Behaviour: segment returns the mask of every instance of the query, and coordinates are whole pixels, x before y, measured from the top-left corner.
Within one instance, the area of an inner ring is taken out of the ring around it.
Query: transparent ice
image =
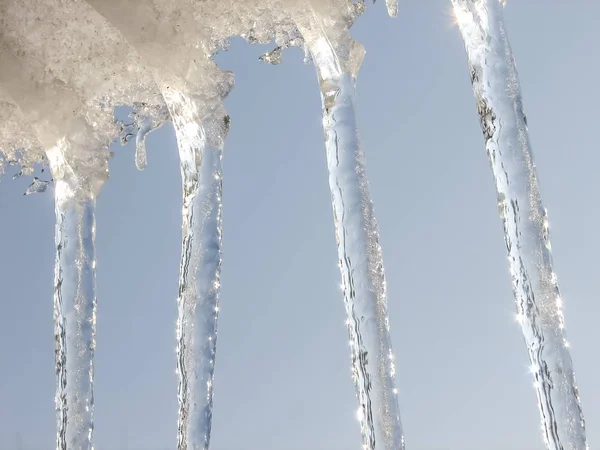
[[[486,146],[497,189],[499,211],[502,220],[517,311],[517,318],[521,325],[530,360],[542,423],[543,440],[549,450],[584,450],[588,448],[585,431],[585,424],[568,345],[564,332],[564,320],[560,293],[552,262],[548,217],[542,201],[530,143],[517,72],[503,21],[503,5],[497,0],[453,0],[457,21],[464,39],[470,66],[470,74]]]
[[[145,147],[147,135],[170,119],[173,123],[179,151],[182,181],[182,248],[177,302],[176,345],[178,386],[177,449],[184,450],[208,449],[210,443],[219,304],[222,232],[223,155],[230,119],[222,103],[235,84],[233,74],[219,69],[212,57],[227,48],[229,38],[239,35],[251,43],[273,43],[275,48],[260,59],[269,64],[280,64],[287,47],[298,46],[316,67],[322,100],[323,124],[335,228],[361,430],[364,450],[397,450],[405,447],[395,382],[396,361],[391,346],[385,276],[377,224],[366,178],[365,155],[360,145],[354,107],[356,82],[365,49],[351,38],[349,29],[366,8],[365,0],[0,0],[0,175],[6,165],[21,165],[21,174],[32,174],[35,163],[49,165],[52,174],[45,180],[35,177],[25,194],[43,192],[53,182],[56,214],[56,252],[54,306],[56,379],[57,450],[93,449],[93,362],[96,315],[95,274],[95,201],[108,177],[109,146],[114,140],[136,138],[135,164],[141,171],[148,163]],[[560,297],[551,265],[547,218],[539,195],[516,74],[503,26],[500,0],[452,0],[468,53],[474,90],[496,181],[520,319],[532,361],[547,446],[550,450],[578,450],[586,448],[583,417],[563,329]],[[114,107],[132,105],[131,124],[114,120]],[[398,0],[384,1],[390,16],[398,15]]]

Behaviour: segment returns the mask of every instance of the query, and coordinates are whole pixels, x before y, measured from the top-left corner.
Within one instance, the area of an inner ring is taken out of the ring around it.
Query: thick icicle
[[[93,360],[95,345],[96,311],[95,278],[95,194],[88,181],[77,178],[64,160],[59,148],[55,148],[48,153],[55,182],[55,202],[56,222],[55,237],[56,251],[54,301],[55,365],[57,380],[56,398],[57,428],[56,450],[92,450],[94,404],[93,389]]]
[[[179,408],[178,413],[178,450],[207,450],[209,446],[212,420],[213,390],[220,284],[222,227],[221,221],[222,201],[222,155],[229,118],[220,114],[204,117],[193,97],[177,92],[167,93],[164,98],[170,110],[179,148],[183,189],[182,227],[182,253],[179,286],[177,331],[177,363]]]
[[[365,171],[365,157],[359,142],[354,106],[355,98],[355,74],[343,66],[329,38],[322,33],[304,33],[318,73],[323,105],[323,125],[325,135],[330,188],[332,198],[336,236],[352,358],[352,371],[359,403],[358,417],[360,421],[363,440],[363,450],[394,450],[405,449],[395,382],[395,362],[392,350],[387,309],[386,285],[378,230]],[[351,60],[356,52],[360,55],[354,61],[357,72],[364,49],[353,42],[353,49],[347,49]]]
[[[564,323],[561,298],[552,263],[547,214],[542,202],[529,141],[527,125],[516,68],[504,26],[502,6],[499,0],[453,0],[456,17],[465,42],[471,70],[471,77],[479,114],[498,194],[499,209],[503,224],[511,274],[518,315],[531,361],[541,418],[544,441],[548,450],[583,450],[588,448],[585,433],[585,424],[567,342],[564,335]]]
[[[49,163],[55,186],[55,208],[56,216],[55,239],[56,249],[54,291],[54,316],[56,391],[55,401],[57,425],[56,450],[92,450],[94,404],[93,397],[93,360],[95,345],[96,306],[95,287],[95,199],[108,176],[108,152],[106,139],[99,136],[83,118],[75,113],[80,111],[80,99],[47,73],[43,83],[33,81],[40,67],[5,46],[0,46],[0,58],[3,63],[0,73],[0,85],[10,94],[11,102],[18,107],[24,124],[35,133]],[[47,183],[35,180],[26,193],[41,192]],[[53,111],[47,117],[38,111]]]

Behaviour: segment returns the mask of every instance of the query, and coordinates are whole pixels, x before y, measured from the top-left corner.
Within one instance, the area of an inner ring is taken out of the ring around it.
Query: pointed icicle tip
[[[398,0],[386,0],[386,4],[389,16],[394,18],[397,17],[398,13],[399,6],[398,5]]]
[[[136,167],[139,171],[143,171],[147,166],[147,155],[145,141],[145,135],[141,138],[136,140],[135,163]]]
[[[151,117],[146,117],[142,122],[139,127],[136,137],[136,147],[135,160],[136,166],[138,170],[142,171],[146,168],[147,164],[146,139],[147,135],[152,131],[153,122]]]

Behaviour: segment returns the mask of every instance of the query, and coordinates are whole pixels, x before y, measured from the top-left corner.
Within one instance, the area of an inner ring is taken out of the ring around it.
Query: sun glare
[[[456,4],[453,8],[452,16],[453,18],[453,24],[455,25],[459,25],[464,23],[470,19],[470,12],[464,8],[461,7],[457,5]]]

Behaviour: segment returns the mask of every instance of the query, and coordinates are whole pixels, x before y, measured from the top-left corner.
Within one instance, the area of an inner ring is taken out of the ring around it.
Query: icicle
[[[304,36],[317,69],[323,102],[323,124],[325,135],[330,188],[332,197],[335,227],[351,351],[353,377],[359,403],[358,417],[360,422],[363,439],[363,450],[397,450],[405,448],[395,383],[395,363],[391,345],[387,307],[386,285],[378,229],[369,192],[365,169],[364,153],[360,146],[354,108],[355,96],[355,79],[364,51],[357,43],[348,52],[350,56],[348,61],[339,59],[328,36],[321,32],[306,31]]]
[[[527,122],[523,107],[517,72],[503,23],[502,3],[498,0],[452,0],[457,21],[464,39],[471,71],[471,78],[486,144],[496,185],[518,315],[531,361],[541,418],[544,441],[548,450],[587,450],[585,424],[567,342],[563,331],[564,323],[561,298],[553,267],[550,246],[547,214],[542,202],[528,135]]]
[[[182,251],[179,286],[177,333],[177,363],[179,412],[178,417],[178,450],[207,450],[209,446],[212,420],[214,370],[215,361],[220,284],[222,227],[221,222],[222,198],[222,154],[229,121],[228,117],[218,114],[205,118],[194,99],[182,93],[166,92],[164,97],[171,114],[179,149],[183,190],[182,229]]]
[[[386,4],[388,12],[391,17],[397,17],[399,8],[398,5],[398,0],[386,0]]]
[[[55,210],[56,216],[55,239],[56,250],[53,305],[54,315],[56,391],[55,402],[57,425],[56,450],[93,450],[92,436],[94,427],[93,368],[96,316],[95,279],[95,198],[108,177],[108,150],[104,147],[106,139],[100,138],[93,128],[81,117],[73,117],[73,111],[77,109],[78,97],[48,75],[42,83],[33,83],[34,76],[22,56],[4,47],[1,52],[2,66],[0,73],[0,85],[8,92],[16,94],[12,100],[22,114],[24,123],[34,131],[41,146],[45,148],[47,157],[55,185]],[[22,165],[23,174],[32,173],[34,165]],[[42,181],[38,180],[29,189],[40,190]],[[40,116],[39,111],[53,111],[50,116]]]
[[[56,255],[54,289],[55,367],[57,379],[56,402],[57,424],[56,450],[93,450],[92,440],[94,408],[93,385],[93,360],[95,345],[96,311],[95,280],[95,196],[88,180],[78,178],[64,159],[59,147],[49,151],[51,169],[55,178],[55,201],[56,223],[55,235]]]
[[[149,132],[153,130],[153,122],[151,117],[146,117],[139,126],[136,137],[136,147],[135,160],[137,169],[141,171],[145,169],[147,165],[146,138]]]

